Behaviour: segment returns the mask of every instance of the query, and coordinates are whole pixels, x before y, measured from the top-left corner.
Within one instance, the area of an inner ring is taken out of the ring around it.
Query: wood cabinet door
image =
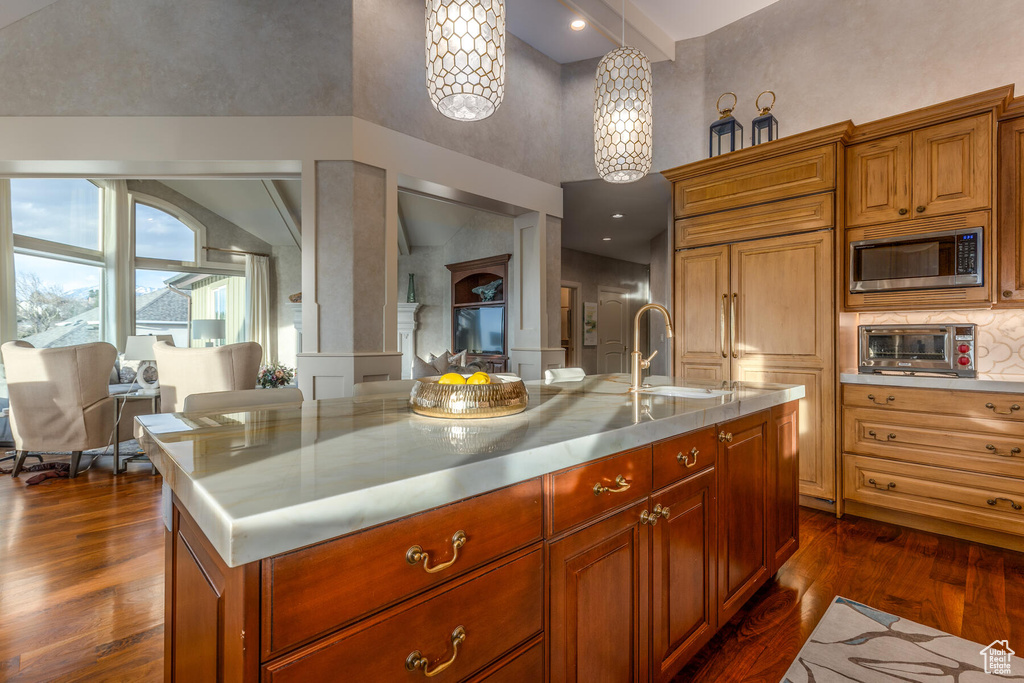
[[[675,375],[690,379],[728,381],[730,365],[728,327],[729,303],[729,246],[721,245],[677,252],[675,263]]]
[[[648,527],[640,523],[640,516],[650,502],[646,499],[639,503],[551,544],[549,554],[550,625],[548,635],[550,642],[549,679],[554,683],[619,683],[625,681],[645,681],[648,675],[649,593],[649,540]]]
[[[929,127],[913,132],[913,180],[914,216],[924,216],[965,211],[990,207],[992,202],[993,140],[993,127],[991,113]]]
[[[903,134],[850,146],[846,149],[847,226],[855,226],[889,222],[912,216],[911,197],[911,135]]]
[[[732,247],[732,287],[736,295],[734,331],[736,357],[731,375],[734,380],[790,383],[802,384],[806,389],[800,410],[804,418],[800,436],[800,493],[828,500],[835,499],[835,388],[832,380],[834,363],[833,232],[827,231],[741,243]]]
[[[768,491],[768,410],[718,425],[720,439],[717,469],[717,503],[723,512],[718,529],[718,565],[717,598],[718,624],[724,625],[769,577],[771,562],[766,542]]]
[[[712,467],[654,494],[650,504],[669,508],[669,517],[658,521],[652,528],[651,596],[652,644],[652,680],[669,681],[716,632],[717,614],[715,599],[717,544],[716,470]]]
[[[799,403],[794,401],[772,408],[769,429],[769,493],[768,508],[769,512],[768,527],[769,552],[772,560],[771,570],[774,574],[799,548]]]
[[[1024,216],[1024,117],[999,124],[999,196],[997,281],[998,285],[998,300],[999,304],[1024,305]]]

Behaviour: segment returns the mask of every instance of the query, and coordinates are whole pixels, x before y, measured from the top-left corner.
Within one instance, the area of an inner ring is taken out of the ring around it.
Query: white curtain
[[[270,265],[268,257],[247,254],[245,258],[246,288],[246,323],[248,340],[258,342],[263,349],[262,364],[266,364],[271,358],[270,348],[271,336],[270,288]]]

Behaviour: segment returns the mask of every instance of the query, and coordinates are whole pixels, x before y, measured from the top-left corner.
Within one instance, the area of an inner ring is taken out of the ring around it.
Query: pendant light
[[[606,54],[599,63],[596,74],[594,127],[595,163],[598,173],[604,180],[614,183],[629,183],[641,179],[651,170],[653,152],[652,77],[650,60],[638,49],[625,46],[625,0],[623,0],[622,15],[622,46]]]
[[[431,102],[440,113],[449,118],[462,121],[475,121],[485,119],[496,111],[503,99],[505,74],[505,13],[504,0],[426,0],[426,83]]]

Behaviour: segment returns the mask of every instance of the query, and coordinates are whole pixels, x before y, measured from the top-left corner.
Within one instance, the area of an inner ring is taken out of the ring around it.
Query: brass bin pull
[[[615,483],[619,486],[616,488],[611,488],[604,486],[599,482],[594,485],[593,489],[595,496],[599,496],[600,494],[605,492],[614,493],[623,492],[629,489],[630,485],[623,475],[618,475],[615,479]]]
[[[421,668],[425,677],[432,677],[441,673],[451,666],[455,661],[458,655],[459,647],[466,639],[466,632],[464,626],[459,626],[451,633],[451,641],[453,649],[453,654],[449,660],[437,666],[432,670],[429,669],[429,660],[421,654],[420,650],[415,650],[409,654],[405,662],[405,666],[408,671],[414,671]]]
[[[696,447],[692,447],[691,451],[685,455],[681,452],[678,453],[676,457],[678,462],[688,468],[694,467],[697,463],[697,457],[700,453]]]
[[[720,432],[717,439],[721,442],[732,442],[733,438],[732,433]]]
[[[1004,501],[1008,502],[1013,510],[1018,511],[1022,510],[1022,505],[1017,503],[1011,499],[1003,497],[996,497],[998,498],[988,499],[987,501],[988,505],[992,506],[996,505],[998,501]]]
[[[868,480],[869,484],[875,488],[881,490],[890,490],[896,487],[896,482],[890,482],[884,487],[876,482],[874,478]]]
[[[990,451],[994,454],[1003,457],[1012,457],[1021,453],[1021,447],[1015,447],[1011,448],[1010,453],[999,453],[997,447],[992,444],[988,444],[984,447]]]
[[[867,434],[877,441],[884,441],[879,438],[874,430],[869,430]],[[897,434],[889,432],[886,437],[885,441],[889,441],[897,439]]]
[[[1012,413],[1021,409],[1021,406],[1018,404],[1014,404],[1010,406],[1009,411],[1005,412],[997,411],[996,406],[990,402],[985,404],[985,407],[991,410],[996,414],[1003,415],[1011,415]]]
[[[410,547],[406,554],[406,560],[411,565],[415,565],[422,562],[423,568],[427,573],[436,573],[444,570],[453,565],[458,558],[459,550],[465,545],[468,540],[467,536],[463,530],[459,530],[452,536],[452,558],[447,562],[431,567],[428,566],[430,558],[429,553],[423,550],[421,546],[417,545]]]
[[[661,506],[660,504],[656,504],[652,513],[645,510],[641,513],[640,520],[642,524],[648,524],[652,526],[655,526],[660,518],[669,519],[670,513],[670,508]]]
[[[875,394],[868,394],[867,398],[877,405],[887,405],[891,402],[896,401],[895,396],[889,395],[884,402],[880,402],[876,400]]]
[[[728,343],[726,333],[727,335],[726,328],[727,324],[726,319],[726,310],[728,306],[728,294],[722,294],[722,303],[720,319],[721,329],[721,336],[720,340],[721,346],[721,352],[722,358],[728,358],[727,345]]]

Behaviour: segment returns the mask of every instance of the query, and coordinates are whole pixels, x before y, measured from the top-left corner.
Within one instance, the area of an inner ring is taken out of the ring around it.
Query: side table
[[[160,393],[159,391],[152,393],[144,393],[134,392],[111,395],[115,402],[114,449],[114,471],[116,475],[126,472],[128,463],[136,461],[145,462],[151,462],[144,452],[121,456],[119,447],[118,425],[124,405],[129,402],[144,401],[149,401],[151,405],[151,411],[154,415],[159,412]]]

